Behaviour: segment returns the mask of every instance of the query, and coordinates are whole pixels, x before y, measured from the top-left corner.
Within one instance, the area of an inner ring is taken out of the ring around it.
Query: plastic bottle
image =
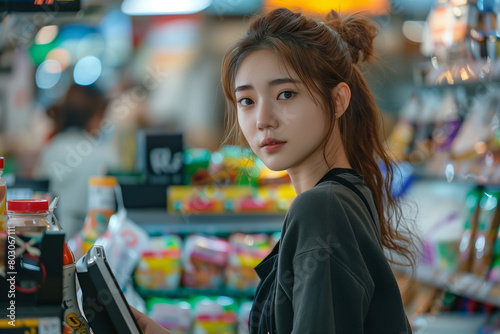
[[[63,265],[63,306],[64,310],[63,321],[63,325],[67,328],[66,331],[75,334],[90,334],[90,327],[81,313],[78,305],[76,293],[75,272],[76,268],[74,255],[69,248],[66,242],[64,242]]]
[[[18,234],[34,236],[41,236],[43,231],[50,230],[49,209],[49,203],[47,200],[27,199],[20,199],[16,200],[7,200],[7,216],[8,214],[7,226],[8,230]]]
[[[3,179],[2,176],[4,168],[4,158],[0,156],[0,231],[5,231],[6,229],[6,183]]]
[[[115,189],[117,185],[117,181],[116,177],[106,176],[94,177],[89,178],[88,203],[88,209],[87,214],[82,231],[82,245],[83,253],[85,253],[91,248],[98,237],[106,231],[111,216],[116,212],[115,199]]]

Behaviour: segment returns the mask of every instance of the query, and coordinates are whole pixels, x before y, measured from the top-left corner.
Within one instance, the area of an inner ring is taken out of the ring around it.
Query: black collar
[[[349,174],[353,175],[357,177],[361,180],[363,179],[361,174],[359,174],[356,170],[348,168],[334,168],[330,170],[317,182],[316,186],[321,183],[330,180],[333,175],[345,174]]]

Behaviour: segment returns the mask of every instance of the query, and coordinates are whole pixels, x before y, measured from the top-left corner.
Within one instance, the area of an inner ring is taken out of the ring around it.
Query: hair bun
[[[357,63],[361,60],[364,61],[368,61],[375,55],[373,41],[378,33],[378,29],[375,23],[367,17],[359,14],[354,14],[342,19],[341,15],[333,9],[327,14],[325,24],[335,31],[337,31],[341,39],[342,39],[349,45],[351,58],[353,63]]]

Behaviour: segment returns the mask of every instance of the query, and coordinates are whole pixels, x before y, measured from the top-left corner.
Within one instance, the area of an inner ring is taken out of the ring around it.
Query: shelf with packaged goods
[[[495,188],[500,188],[500,164],[493,166],[488,166],[484,163],[475,161],[467,162],[451,162],[445,167],[438,171],[426,167],[421,165],[414,165],[412,176],[419,180],[433,181],[443,183],[458,183],[471,186],[480,184]]]
[[[417,268],[413,276],[410,272],[402,269],[396,268],[395,271],[400,272],[408,276],[412,276],[416,280],[451,292],[455,294],[475,300],[484,303],[500,306],[500,283],[489,281],[469,273],[462,273],[452,272],[442,269],[422,266]]]
[[[284,218],[284,214],[225,214],[221,215],[213,214],[195,214],[173,215],[162,209],[136,209],[127,211],[128,217],[143,228],[151,235],[159,235],[172,233],[181,234],[199,233],[212,235],[227,234],[238,232],[243,233],[269,233],[281,231]]]
[[[137,292],[144,298],[160,297],[167,298],[188,298],[194,296],[226,296],[238,299],[253,299],[255,293],[255,289],[250,289],[243,291],[236,290],[227,288],[213,288],[209,289],[203,288],[198,288],[180,287],[174,290],[152,290],[141,288],[137,288]]]

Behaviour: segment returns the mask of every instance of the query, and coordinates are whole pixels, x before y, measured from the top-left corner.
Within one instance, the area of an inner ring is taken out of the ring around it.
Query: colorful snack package
[[[135,280],[138,287],[143,289],[156,290],[174,290],[178,288],[180,283],[182,267],[181,264],[181,256],[182,242],[179,236],[175,235],[165,235],[160,237],[153,237],[143,251],[135,272]]]
[[[234,299],[229,297],[221,296],[219,297],[198,297],[193,300],[194,308],[194,315],[193,334],[217,334],[236,333],[238,321],[237,314],[237,305]]]
[[[232,184],[237,185],[257,185],[257,179],[259,175],[261,166],[264,166],[257,157],[248,149],[243,149],[239,146],[227,145],[222,147],[219,151],[212,153],[211,162],[209,172],[213,178],[215,183],[228,185]]]
[[[182,265],[183,269],[182,280],[182,284],[187,287],[196,288],[220,288],[223,283],[223,277],[224,269],[226,265],[230,249],[229,243],[225,240],[214,237],[209,237],[198,235],[193,235],[186,237],[182,254]]]
[[[231,246],[231,251],[229,255],[228,265],[225,270],[226,288],[242,291],[249,291],[255,289],[259,282],[259,278],[254,269],[265,257],[270,251],[267,234],[250,234],[234,233],[229,238],[229,242]]]
[[[186,300],[171,299],[154,297],[147,301],[148,316],[161,325],[169,330],[174,334],[186,334],[190,333],[192,320],[192,306],[190,302]]]
[[[184,150],[184,185],[196,185],[211,184],[213,181],[208,172],[210,161],[211,154],[209,150],[201,148],[190,148]]]

